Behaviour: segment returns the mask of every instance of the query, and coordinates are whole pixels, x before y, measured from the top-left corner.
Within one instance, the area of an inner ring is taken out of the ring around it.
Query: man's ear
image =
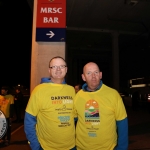
[[[50,67],[48,70],[49,74],[50,72]]]
[[[68,67],[64,68],[66,69],[66,74],[68,70]]]
[[[80,75],[82,76],[83,81],[86,81],[84,74]]]
[[[99,73],[100,79],[102,79],[102,72]]]
[[[51,79],[51,69],[49,67],[48,72],[49,72],[49,76]]]

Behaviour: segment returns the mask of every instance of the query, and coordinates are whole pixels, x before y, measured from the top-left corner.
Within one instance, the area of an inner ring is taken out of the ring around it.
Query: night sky
[[[28,87],[29,87],[30,83],[30,70],[31,50],[32,29],[32,13],[26,0],[17,0],[13,1],[9,0],[8,1],[4,0],[0,0],[0,20],[1,18],[0,25],[0,47],[1,57],[0,62],[1,66],[0,77],[0,86],[6,85],[15,86],[18,84],[22,84]]]
[[[30,87],[30,74],[31,52],[32,29],[32,12],[27,2],[27,0],[14,0],[16,1],[8,0],[9,1],[4,0],[0,0],[0,53],[1,51],[0,57],[1,55],[0,62],[0,86],[6,85],[15,86],[18,84],[21,84],[25,86]],[[120,78],[123,84],[127,81],[127,79],[146,76],[150,76],[150,68],[149,70],[150,62],[150,58],[149,60],[150,52],[150,48],[137,50],[138,49],[130,47],[132,48],[120,53]]]

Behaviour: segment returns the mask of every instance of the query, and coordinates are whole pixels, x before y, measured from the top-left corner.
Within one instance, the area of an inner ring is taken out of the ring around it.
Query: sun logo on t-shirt
[[[91,100],[87,101],[87,102],[85,106],[85,114],[86,120],[87,118],[90,119],[88,118],[95,119],[99,119],[99,115],[100,117],[99,112],[99,107],[98,103],[94,100]]]

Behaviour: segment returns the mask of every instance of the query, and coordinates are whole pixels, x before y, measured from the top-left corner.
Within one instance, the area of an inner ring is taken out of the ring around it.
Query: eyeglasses
[[[65,65],[62,65],[58,66],[54,66],[48,67],[55,70],[59,68],[59,69],[63,69],[67,66]]]

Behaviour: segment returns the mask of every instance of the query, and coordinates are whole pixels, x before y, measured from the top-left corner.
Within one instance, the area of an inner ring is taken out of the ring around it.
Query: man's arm
[[[36,132],[35,127],[37,122],[36,117],[26,112],[25,111],[24,126],[24,130],[26,134],[26,136],[30,144],[31,149],[34,150],[42,150],[42,149],[36,135]]]
[[[116,150],[128,150],[128,120],[126,117],[124,120],[118,121],[116,122],[117,126],[117,130],[118,136],[117,145],[115,149]]]

